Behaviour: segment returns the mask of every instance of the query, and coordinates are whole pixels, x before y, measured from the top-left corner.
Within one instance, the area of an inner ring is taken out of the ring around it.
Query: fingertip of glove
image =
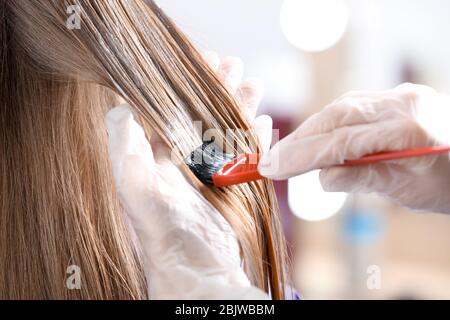
[[[255,124],[256,125],[273,126],[273,120],[271,116],[267,115],[261,115],[257,117],[256,117],[254,122]]]
[[[270,173],[268,169],[268,168],[270,165],[271,160],[270,156],[270,152],[265,154],[261,157],[261,158],[258,164],[258,170],[261,175],[265,177],[268,177]]]
[[[249,77],[240,85],[240,89],[244,91],[245,93],[249,95],[253,95],[262,96],[263,94],[264,89],[265,89],[263,81],[259,78],[257,77]]]
[[[219,77],[223,80],[225,80],[226,84],[233,87],[233,91],[237,90],[242,79],[244,72],[244,64],[243,60],[238,57],[228,56],[222,60],[218,70]]]
[[[217,71],[220,65],[220,57],[218,53],[214,51],[208,50],[207,50],[202,53],[202,55],[203,57],[210,67],[215,71]]]
[[[242,59],[238,57],[234,56],[227,56],[222,60],[220,68],[224,70],[228,70],[231,68],[239,68],[239,69],[244,67],[244,63]]]
[[[258,165],[258,172],[259,172],[261,176],[274,180],[282,180],[283,178],[284,177],[280,177],[280,171],[278,159],[278,154],[274,151],[272,150],[268,152],[264,154],[263,154]]]
[[[106,118],[106,122],[108,126],[113,125],[117,125],[117,124],[132,120],[134,117],[130,107],[128,104],[123,104],[121,105],[116,107],[112,109],[107,113]]]

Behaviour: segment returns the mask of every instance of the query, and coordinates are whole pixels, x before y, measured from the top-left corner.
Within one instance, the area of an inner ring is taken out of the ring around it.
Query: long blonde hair
[[[193,131],[192,121],[201,121],[204,131],[211,128],[248,130],[250,126],[236,103],[187,38],[153,1],[133,0],[112,1],[108,0],[0,0],[0,277],[0,298],[57,299],[81,298],[92,299],[140,299],[148,297],[139,256],[129,232],[115,192],[107,153],[106,132],[103,122],[105,112],[116,104],[119,95],[135,108],[145,128],[159,135],[182,159],[201,144],[201,135]],[[283,299],[286,280],[286,261],[285,246],[273,188],[270,182],[263,181],[222,189],[215,189],[201,186],[194,176],[190,175],[192,183],[200,186],[202,193],[229,221],[239,238],[246,273],[253,284],[270,293],[276,299]],[[82,272],[81,290],[67,290],[66,285],[66,268],[77,264]],[[234,131],[235,149],[244,150],[258,143],[254,137]],[[67,28],[68,10],[72,5],[81,10],[81,29]]]

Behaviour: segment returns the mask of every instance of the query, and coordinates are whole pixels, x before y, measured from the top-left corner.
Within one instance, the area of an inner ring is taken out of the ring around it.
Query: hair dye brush
[[[244,154],[237,156],[224,153],[221,148],[214,143],[213,139],[195,150],[186,161],[191,170],[203,183],[217,187],[223,187],[235,185],[259,180],[264,178],[258,173],[258,166],[261,155],[257,154]],[[359,159],[351,160],[346,160],[343,164],[335,166],[351,167],[366,165],[387,161],[418,157],[430,155],[442,154],[450,152],[450,146],[436,146],[404,150],[406,151],[383,152],[365,156]]]
[[[244,154],[237,156],[229,154],[223,152],[221,148],[211,140],[192,152],[190,157],[186,159],[186,163],[199,180],[208,185],[212,185],[216,187],[224,187],[264,179],[259,173],[257,169],[260,158],[260,154]]]

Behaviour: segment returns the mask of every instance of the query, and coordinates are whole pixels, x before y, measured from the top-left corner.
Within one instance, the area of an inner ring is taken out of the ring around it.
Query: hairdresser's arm
[[[397,151],[414,148],[450,144],[450,97],[438,93],[429,87],[406,84],[392,90],[377,92],[352,92],[343,96],[306,121],[292,134],[277,144],[260,162],[260,174],[273,179],[283,179],[295,176],[311,170],[325,168],[370,154],[385,151]],[[450,162],[448,153],[440,156],[429,156],[351,168],[337,167],[321,170],[321,182],[326,191],[360,192],[365,193],[375,192],[409,208],[420,210],[450,213],[450,198],[447,193],[450,188]]]
[[[170,160],[170,152],[162,144],[150,145],[145,136],[143,129],[137,124],[129,107],[125,105],[109,111],[107,119],[110,153],[117,190],[124,208],[139,239],[143,254],[144,267],[148,285],[149,297],[153,299],[268,299],[267,294],[252,286],[242,268],[239,244],[231,227],[218,211],[202,196],[198,190],[191,186],[180,171]]]

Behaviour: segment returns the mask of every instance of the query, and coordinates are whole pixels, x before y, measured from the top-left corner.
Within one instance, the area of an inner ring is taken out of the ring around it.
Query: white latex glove
[[[413,148],[441,145],[447,145],[450,141],[450,97],[437,93],[429,87],[409,84],[404,84],[392,90],[377,92],[352,92],[343,96],[306,121],[292,134],[277,144],[261,161],[259,170],[262,175],[274,179],[285,179],[316,169],[329,168],[321,171],[321,181],[325,191],[334,191],[370,193],[375,192],[388,198],[404,206],[417,210],[450,213],[450,166],[449,155],[431,156],[393,161],[365,166],[349,168],[338,167],[328,168],[348,160],[357,159],[365,155],[386,151],[398,151]]]
[[[234,232],[218,211],[194,188],[189,184],[181,172],[170,160],[170,152],[160,143],[152,149],[146,138],[143,130],[136,122],[129,107],[124,105],[111,110],[107,116],[110,153],[117,190],[123,206],[140,241],[144,257],[144,266],[149,288],[149,296],[153,299],[250,299],[267,298],[266,294],[252,287],[241,266],[240,249]]]
[[[117,190],[124,208],[139,239],[144,257],[144,267],[148,283],[149,297],[153,299],[269,299],[267,294],[251,285],[243,270],[238,241],[231,227],[218,211],[187,181],[181,172],[170,160],[170,151],[161,143],[150,145],[146,138],[143,130],[134,119],[129,106],[123,105],[109,112],[106,119],[109,136],[109,148]],[[256,101],[244,107],[256,110],[256,105],[259,101],[244,93],[239,101]],[[226,71],[223,75],[225,81],[229,81]],[[252,95],[261,90],[250,90]],[[268,119],[262,127],[267,129]],[[234,64],[229,70],[236,68]]]

